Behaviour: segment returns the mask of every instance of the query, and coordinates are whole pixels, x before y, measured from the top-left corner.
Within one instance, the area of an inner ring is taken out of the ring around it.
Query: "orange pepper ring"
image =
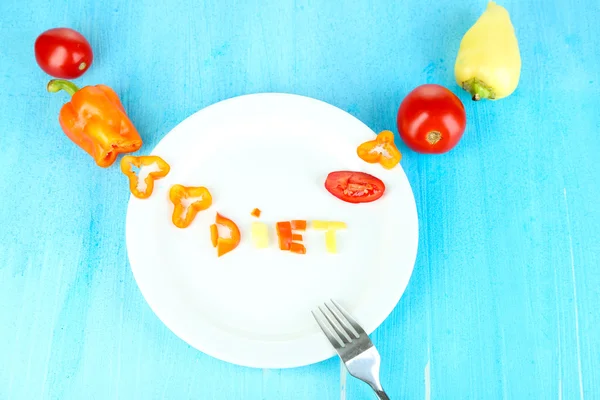
[[[154,181],[165,177],[170,171],[170,166],[161,157],[155,156],[133,156],[127,155],[122,158],[120,165],[121,170],[128,178],[131,193],[136,197],[143,199],[150,197],[153,191],[154,185]],[[140,168],[152,165],[154,162],[159,166],[159,171],[154,171],[149,173],[144,180],[146,184],[146,190],[143,192],[138,191],[139,177],[133,170],[133,166]]]
[[[198,212],[208,209],[212,204],[212,196],[206,187],[188,187],[177,184],[171,187],[169,194],[170,199],[174,205],[174,208],[172,216],[172,221],[174,225],[180,228],[185,228],[189,226]],[[182,199],[196,198],[202,198],[192,203],[186,208],[182,203]],[[185,214],[185,217],[181,217]]]
[[[365,142],[358,146],[357,151],[358,156],[366,162],[371,163],[380,163],[385,169],[390,169],[397,165],[401,158],[402,157],[400,152],[395,145],[394,140],[393,132],[389,131],[381,131],[375,139]],[[378,147],[383,148],[387,155],[380,151],[373,151]]]

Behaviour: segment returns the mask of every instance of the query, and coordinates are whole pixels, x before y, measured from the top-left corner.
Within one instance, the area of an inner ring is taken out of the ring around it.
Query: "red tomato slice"
[[[325,188],[334,196],[346,202],[353,203],[363,203],[375,201],[383,195],[385,190],[385,184],[378,178],[367,173],[350,171],[336,171],[329,174],[325,182]]]

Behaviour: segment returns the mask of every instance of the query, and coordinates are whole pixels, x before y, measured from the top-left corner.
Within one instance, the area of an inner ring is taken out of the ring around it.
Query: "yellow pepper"
[[[455,77],[458,84],[472,95],[473,100],[487,99],[496,100],[509,96],[516,88],[519,82],[521,67],[521,60],[518,44],[508,11],[490,0],[486,10],[472,27],[466,33],[461,42],[455,64]]]

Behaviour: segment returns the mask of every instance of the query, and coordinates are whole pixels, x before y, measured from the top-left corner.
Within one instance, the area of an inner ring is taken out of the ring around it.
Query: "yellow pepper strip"
[[[362,143],[357,149],[357,153],[360,158],[366,162],[371,164],[378,163],[386,169],[392,169],[398,164],[401,159],[401,154],[394,142],[394,133],[388,130],[380,132],[375,139]]]
[[[329,221],[314,220],[312,221],[311,222],[311,228],[317,230],[327,230],[329,225]]]
[[[344,222],[334,221],[330,221],[328,224],[328,229],[331,230],[338,230],[347,229],[347,224]]]
[[[338,221],[328,221],[313,220],[311,223],[311,227],[316,230],[325,230],[325,243],[327,252],[332,253],[337,253],[337,249],[336,232],[338,230],[346,229],[348,225],[344,222]]]
[[[490,0],[485,11],[476,22],[466,33],[462,39],[455,63],[455,78],[458,84],[472,95],[473,100],[487,99],[494,100],[506,97],[513,93],[519,83],[521,67],[521,61],[518,43],[508,11]]]
[[[347,229],[347,225],[345,222],[335,221],[330,221],[315,220],[311,221],[311,228],[317,230],[336,230]]]
[[[266,224],[258,222],[253,222],[251,226],[251,234],[253,242],[255,248],[268,248],[268,228]]]
[[[325,234],[325,238],[326,248],[327,252],[332,253],[337,253],[337,249],[336,234],[335,236],[336,231],[334,230],[327,230]]]

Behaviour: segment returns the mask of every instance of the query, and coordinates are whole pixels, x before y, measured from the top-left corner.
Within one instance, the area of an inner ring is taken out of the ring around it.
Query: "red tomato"
[[[385,190],[385,185],[380,179],[366,173],[349,171],[336,171],[329,174],[325,182],[326,189],[334,196],[344,201],[351,203],[362,203],[375,201],[381,197]]]
[[[43,32],[36,40],[34,48],[36,60],[39,66],[47,73],[55,78],[71,79],[80,77],[90,66],[93,60],[93,55],[91,47],[88,41],[81,34],[74,30],[67,28],[55,28]]]
[[[466,125],[466,115],[464,107],[459,98],[449,90],[442,86],[434,84],[425,84],[416,88],[405,97],[399,108],[397,118],[397,125],[400,136],[407,146],[416,152],[427,153],[444,153],[455,147],[463,135]]]

